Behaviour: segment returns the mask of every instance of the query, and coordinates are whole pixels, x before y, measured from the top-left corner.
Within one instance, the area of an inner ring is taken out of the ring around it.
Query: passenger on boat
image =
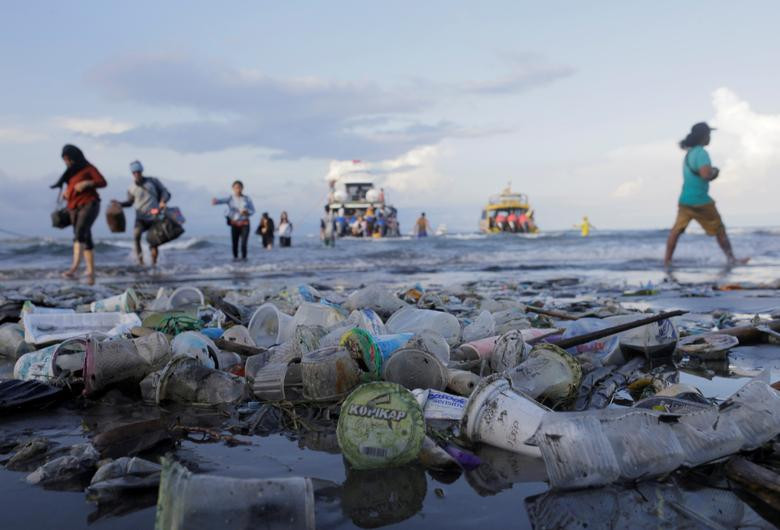
[[[499,212],[495,218],[496,226],[500,231],[505,231],[507,228],[507,217],[505,213],[503,212]]]
[[[517,232],[518,230],[518,220],[517,216],[514,211],[512,211],[507,218],[508,230],[511,232]]]

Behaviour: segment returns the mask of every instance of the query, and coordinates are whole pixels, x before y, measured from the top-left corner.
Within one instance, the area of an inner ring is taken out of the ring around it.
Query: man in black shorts
[[[135,206],[136,216],[133,234],[136,257],[140,265],[144,265],[141,243],[142,234],[154,224],[157,210],[165,208],[171,196],[169,192],[156,177],[143,176],[143,166],[139,161],[135,161],[130,164],[130,168],[133,175],[133,183],[128,189],[127,200],[122,202],[116,201],[123,207]],[[157,247],[150,247],[150,253],[153,267],[157,263],[158,253]]]

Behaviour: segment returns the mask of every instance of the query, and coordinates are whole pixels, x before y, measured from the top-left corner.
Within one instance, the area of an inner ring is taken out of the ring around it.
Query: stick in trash
[[[564,349],[583,344],[612,335],[636,328],[673,317],[683,315],[688,311],[678,310],[673,311],[660,313],[652,317],[629,322],[571,338],[566,339],[552,340],[550,342]]]
[[[214,341],[217,347],[223,350],[232,352],[244,356],[250,356],[268,351],[264,348],[261,348],[240,344],[236,342],[226,340],[223,338],[219,338]]]
[[[580,317],[563,312],[559,311],[540,308],[534,306],[526,306],[526,311],[542,315],[548,316],[562,320],[576,320]]]

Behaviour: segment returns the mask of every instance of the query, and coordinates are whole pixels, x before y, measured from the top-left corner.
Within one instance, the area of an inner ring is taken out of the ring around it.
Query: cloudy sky
[[[150,174],[163,178],[187,217],[190,233],[222,233],[221,209],[209,206],[211,196],[228,194],[230,181],[240,177],[259,209],[277,215],[284,208],[303,231],[314,231],[326,192],[324,176],[345,161],[360,159],[379,174],[406,227],[425,208],[434,225],[446,223],[450,230],[474,230],[483,201],[508,183],[529,194],[541,228],[568,228],[585,213],[602,228],[660,228],[672,223],[680,187],[682,152],[675,146],[694,122],[705,120],[718,127],[710,152],[723,173],[711,190],[729,226],[777,225],[780,164],[780,70],[776,68],[780,42],[776,26],[780,11],[777,2],[647,2],[476,2],[442,1],[414,2],[184,2],[3,2],[0,24],[0,227],[27,235],[56,235],[47,218],[55,197],[47,186],[64,170],[59,154],[63,143],[76,143],[111,182],[103,198],[121,197],[130,180],[128,162],[140,158]]]

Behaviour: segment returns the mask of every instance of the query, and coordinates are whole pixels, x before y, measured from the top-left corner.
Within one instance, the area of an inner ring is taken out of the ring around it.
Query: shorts
[[[717,235],[720,231],[726,229],[714,202],[706,204],[694,206],[679,204],[677,216],[672,231],[684,232],[691,220],[697,221],[704,230],[707,235],[712,236]]]

